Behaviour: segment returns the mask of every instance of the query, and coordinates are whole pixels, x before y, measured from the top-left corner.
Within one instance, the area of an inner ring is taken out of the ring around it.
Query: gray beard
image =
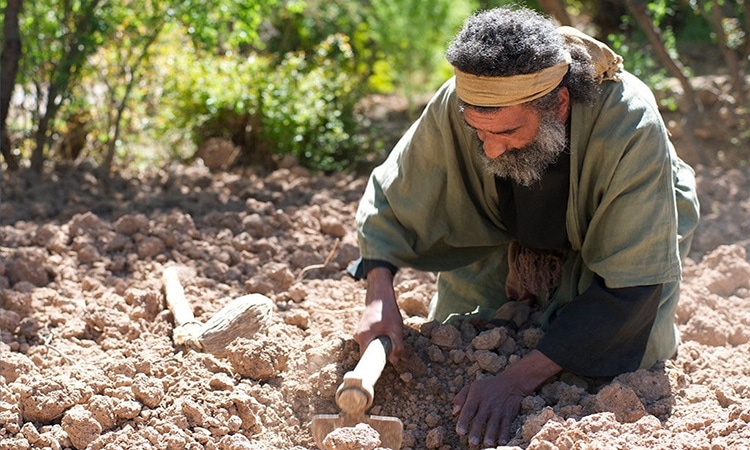
[[[481,143],[479,147],[480,158],[484,169],[498,177],[509,178],[521,185],[528,187],[540,180],[548,167],[555,162],[567,146],[566,125],[558,120],[555,113],[550,110],[543,114],[538,133],[533,142],[522,148],[512,149],[493,159],[486,156]]]

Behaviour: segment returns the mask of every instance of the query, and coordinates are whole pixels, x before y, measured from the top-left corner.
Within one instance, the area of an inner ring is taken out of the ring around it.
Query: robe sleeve
[[[377,267],[386,267],[394,276],[398,271],[398,267],[386,261],[365,259],[361,257],[351,263],[347,268],[347,273],[355,279],[360,280],[365,279],[370,270]]]
[[[601,277],[595,276],[591,286],[558,311],[558,315],[552,320],[543,338],[537,346],[538,350],[566,370],[580,376],[593,377],[611,377],[626,372],[637,370],[641,364],[658,308],[663,285],[642,286],[623,288],[608,288]]]

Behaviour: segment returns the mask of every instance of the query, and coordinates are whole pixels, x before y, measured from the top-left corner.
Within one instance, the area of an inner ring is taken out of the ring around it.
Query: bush
[[[277,66],[270,59],[257,56],[247,58],[235,56],[191,57],[174,67],[173,90],[170,118],[165,124],[187,130],[189,138],[197,146],[209,138],[218,137],[230,139],[241,148],[240,162],[255,164],[268,164],[275,156],[292,155],[304,166],[315,170],[330,171],[341,170],[354,164],[363,152],[358,150],[354,107],[359,97],[357,80],[348,69],[352,66],[352,53],[345,36],[333,35],[318,46],[312,56],[301,52],[286,54]]]
[[[274,154],[294,155],[304,166],[325,171],[341,170],[353,165],[362,155],[356,134],[357,124],[354,108],[360,96],[358,79],[351,72],[353,58],[346,36],[334,34],[321,44],[311,58],[302,53],[287,54],[283,61],[269,76],[267,88],[260,93],[262,108],[262,138],[272,146]]]

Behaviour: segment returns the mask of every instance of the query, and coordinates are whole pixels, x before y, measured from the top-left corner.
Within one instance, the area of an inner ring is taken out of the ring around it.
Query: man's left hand
[[[483,445],[491,447],[507,443],[510,437],[510,425],[519,412],[521,400],[528,394],[512,383],[503,372],[495,376],[475,381],[470,385],[464,387],[454,399],[453,415],[460,413],[457,423],[456,430],[459,435],[469,435],[469,443],[474,446],[478,446],[484,431]]]
[[[560,371],[561,367],[537,350],[533,350],[523,358],[495,376],[478,380],[463,388],[454,399],[453,415],[459,414],[455,431],[460,435],[468,435],[469,443],[474,446],[479,445],[483,434],[483,445],[493,447],[497,444],[504,445],[510,440],[510,425],[519,412],[522,399],[533,392],[542,383]]]

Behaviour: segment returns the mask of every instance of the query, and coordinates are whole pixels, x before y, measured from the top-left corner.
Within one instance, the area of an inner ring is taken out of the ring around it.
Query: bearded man
[[[363,350],[376,336],[387,335],[392,341],[391,363],[403,356],[403,320],[394,295],[393,276],[401,266],[438,273],[437,292],[430,305],[430,319],[446,322],[459,319],[508,319],[503,313],[523,305],[542,310],[540,324],[546,333],[535,349],[493,377],[479,379],[464,388],[453,400],[457,434],[466,435],[471,445],[493,446],[507,442],[522,398],[563,370],[585,377],[612,377],[674,356],[680,339],[674,322],[682,269],[699,216],[694,171],[677,156],[651,90],[622,67],[622,58],[602,43],[570,27],[557,28],[550,20],[529,9],[500,8],[477,13],[468,19],[445,53],[456,73],[437,92],[382,165],[373,171],[356,215],[361,256],[351,273],[367,280],[366,306],[354,336]]]

